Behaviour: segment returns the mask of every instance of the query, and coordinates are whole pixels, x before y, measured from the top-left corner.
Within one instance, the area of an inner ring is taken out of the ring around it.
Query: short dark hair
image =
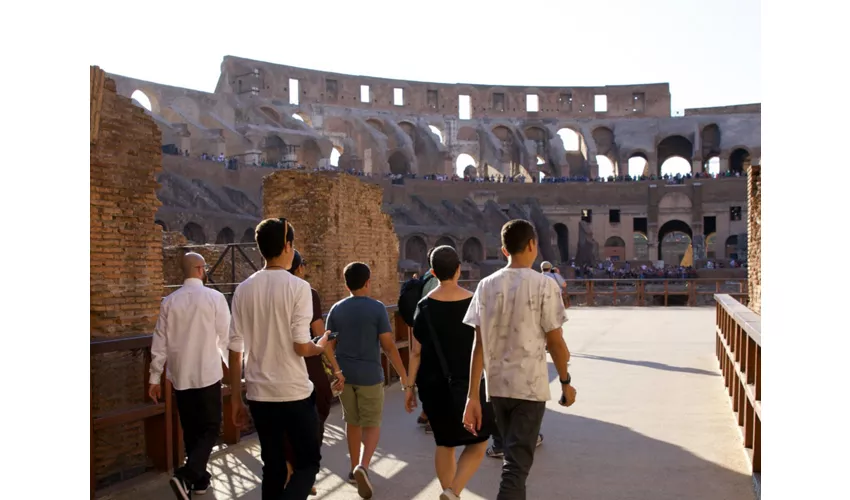
[[[429,265],[430,265],[432,256],[437,247],[432,247],[428,252],[426,258]]]
[[[434,274],[438,280],[443,281],[448,280],[453,278],[460,264],[460,260],[456,250],[447,244],[436,248],[432,251],[430,259],[430,267],[434,270]]]
[[[344,275],[346,286],[352,292],[362,289],[371,276],[370,268],[365,263],[359,262],[354,262],[348,264],[344,269]]]
[[[529,221],[520,219],[515,219],[504,224],[501,230],[501,238],[502,246],[507,250],[510,255],[515,255],[525,250],[531,241],[536,241],[537,238],[535,228]]]
[[[279,256],[283,253],[286,243],[294,243],[294,229],[290,223],[284,218],[272,218],[261,221],[257,226],[255,232],[255,239],[261,254],[267,260],[275,258]]]
[[[296,250],[294,250],[294,254],[292,264],[288,271],[293,275],[297,270],[303,263],[302,255]]]

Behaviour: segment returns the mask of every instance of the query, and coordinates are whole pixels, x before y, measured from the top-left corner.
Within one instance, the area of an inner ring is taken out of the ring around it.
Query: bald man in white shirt
[[[187,253],[183,258],[184,285],[163,300],[152,342],[149,395],[156,403],[162,396],[160,383],[164,367],[168,379],[174,387],[187,458],[184,466],[176,470],[170,486],[179,500],[190,500],[192,493],[203,494],[209,488],[211,476],[206,470],[211,451],[217,441],[222,421],[222,399],[221,389],[223,352],[227,347],[231,315],[224,294],[204,286],[206,264],[203,257],[196,253]]]

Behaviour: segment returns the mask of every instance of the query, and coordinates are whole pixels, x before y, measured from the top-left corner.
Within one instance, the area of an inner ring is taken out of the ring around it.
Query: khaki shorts
[[[370,386],[363,386],[346,384],[340,397],[343,410],[343,417],[345,422],[351,425],[362,427],[381,427],[384,398],[384,383]]]

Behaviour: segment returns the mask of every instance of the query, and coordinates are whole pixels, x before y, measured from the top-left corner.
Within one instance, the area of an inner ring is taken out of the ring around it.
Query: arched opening
[[[427,268],[431,266],[427,262],[427,246],[423,238],[416,236],[411,236],[405,244],[405,259],[413,261],[425,266]]]
[[[253,228],[249,228],[247,229],[246,229],[242,236],[241,241],[243,243],[251,243],[255,242],[255,231]]]
[[[290,116],[294,119],[305,123],[306,123],[306,121],[304,117],[297,113],[295,113]]]
[[[720,172],[720,160],[718,156],[713,156],[705,163],[704,167],[704,171],[714,176],[718,175]]]
[[[314,169],[318,167],[320,159],[322,158],[321,150],[315,140],[311,139],[307,139],[302,143],[301,148],[298,149],[298,162],[308,168]]]
[[[598,173],[597,177],[606,178],[614,175],[614,166],[611,160],[606,156],[601,155],[597,155],[596,159],[598,167]]]
[[[709,158],[720,154],[721,134],[719,127],[715,124],[709,124],[702,129],[701,138],[702,154],[703,158]]]
[[[725,246],[725,257],[728,259],[733,259],[737,260],[738,258],[737,248],[738,244],[738,239],[737,235],[731,235],[726,239]]]
[[[607,127],[597,127],[592,132],[592,137],[596,145],[596,148],[599,155],[616,155],[616,144],[613,130]]]
[[[690,172],[690,166],[693,156],[693,146],[691,141],[684,137],[679,135],[673,135],[662,140],[657,147],[657,152],[658,164],[663,167],[667,160],[677,156],[682,158],[689,166],[687,171]],[[661,176],[665,173],[662,169]]]
[[[462,261],[475,264],[482,260],[484,255],[483,247],[480,241],[476,237],[471,237],[464,242],[462,250]]]
[[[280,125],[280,114],[275,110],[268,107],[261,107],[260,110],[274,125]]]
[[[646,157],[642,153],[638,153],[631,156],[628,160],[628,175],[631,177],[639,177],[647,174],[646,170],[648,165],[648,161]]]
[[[406,175],[410,173],[410,163],[401,151],[396,151],[390,156],[388,161],[390,168],[390,172],[393,174]]]
[[[339,165],[339,160],[341,156],[341,153],[338,147],[334,146],[331,152],[330,157],[330,165],[334,167],[338,167]]]
[[[435,126],[430,124],[429,128],[432,133],[438,137],[440,143],[443,144],[444,142],[443,135],[441,131]]]
[[[457,141],[478,142],[478,134],[475,128],[467,126],[463,127],[460,127],[457,133]]]
[[[751,158],[749,152],[742,148],[740,148],[733,151],[729,159],[729,170],[733,173],[745,174],[746,168],[750,165]]]
[[[644,261],[646,260],[650,260],[649,252],[648,239],[645,233],[639,232],[634,232],[633,236],[634,240],[634,260]]]
[[[462,176],[468,176],[469,171],[471,166],[472,172],[477,173],[477,163],[474,158],[470,155],[465,153],[461,153],[457,158],[455,162],[456,171],[457,175]],[[476,177],[476,175],[472,175],[471,177]]]
[[[706,250],[706,255],[709,260],[716,259],[716,251],[715,247],[716,241],[716,233],[714,232],[706,236],[706,242],[705,240]]]
[[[384,132],[385,134],[383,124],[380,120],[372,118],[366,120],[366,123],[377,130],[383,134]]]
[[[659,228],[658,237],[658,260],[663,260],[665,264],[678,265],[682,260],[690,245],[693,234],[692,230],[688,224],[680,220],[675,219],[667,222]]]
[[[623,261],[626,259],[625,252],[625,241],[621,238],[617,236],[612,236],[607,239],[604,246],[604,257],[613,261]]]
[[[226,227],[221,229],[216,237],[215,244],[227,244],[234,243],[235,239],[235,235],[232,229]]]
[[[564,147],[567,152],[580,150],[580,138],[579,134],[575,131],[569,128],[560,128],[557,132],[563,143]]]
[[[454,242],[450,237],[446,236],[443,236],[438,239],[436,243],[436,247],[443,246],[449,246],[456,249],[456,246]]]
[[[557,245],[561,262],[563,263],[568,262],[570,258],[569,253],[569,236],[568,229],[564,223],[557,223],[553,225],[557,238]]]
[[[159,220],[155,220],[155,224],[160,226],[164,232],[168,231],[166,224],[163,221]]]
[[[139,90],[135,90],[131,95],[131,99],[135,101],[142,107],[148,111],[152,113],[152,104],[151,100],[143,91]]]
[[[263,142],[262,148],[263,154],[263,160],[266,165],[275,165],[284,159],[287,149],[286,143],[279,136],[267,136]]]
[[[189,222],[184,226],[183,230],[183,234],[191,243],[200,244],[206,244],[206,239],[205,234],[201,226],[193,222]]]
[[[691,172],[691,163],[685,158],[679,156],[675,156],[668,159],[661,165],[660,172],[661,175],[668,175],[672,176],[681,175],[683,176]]]

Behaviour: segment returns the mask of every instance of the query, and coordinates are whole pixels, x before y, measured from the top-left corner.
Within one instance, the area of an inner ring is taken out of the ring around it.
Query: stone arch
[[[728,236],[725,242],[724,249],[725,250],[724,255],[726,259],[732,259],[737,257],[738,238],[735,234]]]
[[[480,241],[474,237],[469,237],[464,243],[462,249],[462,261],[465,262],[476,264],[484,259],[484,248]]]
[[[253,228],[247,228],[244,232],[241,239],[241,243],[254,243],[255,241],[255,229]]]
[[[634,150],[627,156],[626,167],[627,172],[623,172],[622,166],[620,174],[623,175],[628,175],[634,177],[639,177],[643,175],[647,176],[651,175],[649,171],[649,154],[642,150]]]
[[[658,202],[658,208],[659,212],[690,212],[694,203],[691,198],[687,193],[676,191],[672,191],[664,195]]]
[[[304,123],[309,127],[313,126],[311,117],[310,117],[309,113],[304,112],[299,110],[294,112],[291,116],[294,119],[300,121]]]
[[[719,126],[713,123],[703,127],[700,135],[701,139],[702,154],[703,158],[708,158],[719,155],[721,151],[721,132]]]
[[[416,141],[416,129],[415,125],[408,121],[403,120],[398,122],[398,126],[410,137],[412,142],[415,143]]]
[[[271,134],[264,139],[262,143],[261,148],[264,159],[267,164],[276,164],[281,161],[283,161],[287,152],[287,144],[279,135]]]
[[[206,237],[203,228],[198,224],[193,222],[189,222],[184,226],[183,230],[183,234],[191,243],[198,244],[206,244]]]
[[[259,108],[260,113],[267,118],[272,121],[274,125],[281,125],[281,117],[279,113],[270,107],[264,106]]]
[[[743,174],[746,172],[746,168],[750,165],[752,157],[749,151],[743,147],[738,147],[732,151],[729,157],[729,171],[733,173],[739,173]]]
[[[626,261],[625,248],[625,242],[620,236],[611,236],[605,241],[604,250],[604,257],[613,261]]]
[[[459,129],[457,133],[457,141],[468,141],[477,142],[479,139],[478,133],[474,127],[464,126]]]
[[[612,154],[616,155],[616,146],[614,133],[610,128],[603,126],[593,128],[592,135],[597,151],[597,155],[605,156],[610,158]]]
[[[560,127],[556,133],[561,139],[564,147],[567,152],[580,152],[587,147],[583,146],[585,141],[581,131],[569,126]]]
[[[467,153],[460,153],[455,160],[455,172],[460,176],[465,176],[476,177],[478,172],[478,163],[474,156]]]
[[[650,260],[649,251],[648,239],[646,234],[640,231],[636,231],[633,233],[634,245],[634,260]]]
[[[503,125],[498,125],[492,128],[492,132],[498,139],[504,142],[512,140],[512,134],[509,128]]]
[[[663,165],[665,161],[673,157],[677,156],[681,157],[690,162],[693,157],[693,145],[690,140],[680,135],[671,135],[660,141],[657,146],[657,158],[659,166]]]
[[[562,223],[557,223],[553,226],[557,239],[557,245],[560,258],[560,262],[564,263],[570,261],[569,250],[569,232],[567,226]]]
[[[676,233],[682,233],[688,236],[688,246],[693,237],[693,232],[690,226],[686,223],[677,219],[672,219],[663,224],[658,231],[658,252],[657,256],[658,260],[664,260],[664,248],[665,244],[669,247],[674,247],[674,250],[679,250],[674,256],[672,252],[667,252],[669,258],[677,261],[673,262],[665,262],[665,264],[677,264],[680,262],[679,254],[684,255],[684,249],[676,248],[671,241],[665,241],[668,235],[673,235]]]
[[[329,165],[333,167],[339,167],[339,160],[344,153],[344,148],[340,146],[334,145],[332,148],[331,153],[329,159]]]
[[[219,232],[216,237],[215,244],[229,244],[235,242],[235,235],[233,230],[228,227],[223,227]]]
[[[440,144],[445,144],[445,140],[443,132],[440,128],[434,125],[428,125],[428,127],[430,131],[433,135],[437,136],[437,139]]]
[[[377,130],[381,133],[385,135],[386,135],[384,125],[382,121],[376,118],[370,118],[366,120],[366,123]]]
[[[457,246],[454,239],[451,237],[446,235],[442,235],[436,242],[435,247],[446,245],[451,247],[457,250]]]
[[[319,162],[322,157],[322,152],[317,142],[311,138],[307,138],[298,150],[298,162],[308,168],[316,168],[319,166]]]
[[[411,260],[427,267],[431,267],[427,262],[428,247],[425,241],[421,236],[413,235],[406,240],[404,248],[404,256],[406,260]]]
[[[411,173],[411,163],[402,150],[397,150],[389,156],[388,161],[391,173],[396,174],[406,175]]]
[[[139,104],[140,106],[154,114],[159,114],[160,112],[159,104],[153,92],[147,91],[138,87],[131,94],[129,98]]]
[[[163,232],[167,232],[168,230],[167,226],[165,222],[159,219],[157,219],[156,221],[155,219],[155,224],[160,226],[162,228]]]
[[[549,132],[546,129],[536,125],[527,126],[524,130],[524,133],[527,139],[532,140],[536,142],[540,141],[544,142],[548,140],[550,136]]]

